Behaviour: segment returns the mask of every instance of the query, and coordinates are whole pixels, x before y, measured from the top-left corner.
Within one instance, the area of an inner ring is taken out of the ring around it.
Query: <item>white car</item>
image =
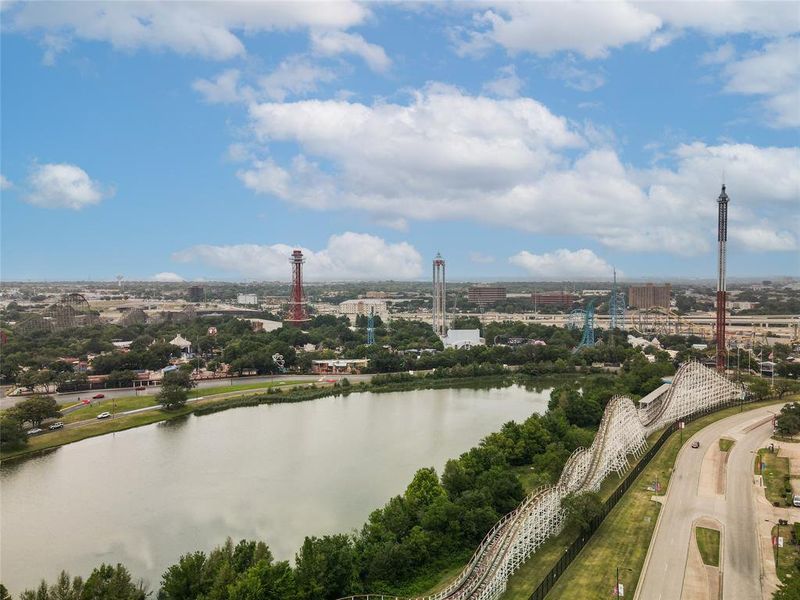
[[[96,419],[104,419],[112,417],[110,412],[104,412],[97,415]]]
[[[49,427],[50,430],[55,430],[60,429],[64,427],[64,423],[62,422],[58,422],[51,424]]]
[[[32,428],[27,431],[27,435],[34,435],[43,432],[43,429],[39,428]]]
[[[794,495],[792,503],[794,507],[800,507],[800,495]]]

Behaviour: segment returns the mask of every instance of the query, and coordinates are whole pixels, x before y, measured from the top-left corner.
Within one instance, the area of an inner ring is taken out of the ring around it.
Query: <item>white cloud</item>
[[[14,4],[4,12],[4,26],[10,30],[42,32],[45,40],[45,60],[54,60],[56,55],[66,48],[71,38],[110,43],[117,50],[132,51],[144,48],[152,50],[169,50],[182,54],[190,54],[216,60],[224,60],[245,54],[246,50],[237,33],[247,33],[304,28],[330,28],[343,29],[362,23],[370,13],[367,7],[351,0],[342,0],[337,2],[283,2],[261,1],[199,2],[35,2]]]
[[[329,69],[316,65],[307,58],[302,56],[292,56],[281,62],[275,70],[269,74],[260,78],[259,83],[266,97],[275,100],[282,101],[289,95],[304,95],[316,91],[318,83],[330,82],[336,78],[335,73]]]
[[[513,65],[508,65],[499,69],[497,78],[488,82],[483,85],[483,91],[492,95],[504,98],[513,98],[519,96],[523,81],[517,76],[515,66]]]
[[[600,72],[593,72],[577,66],[574,60],[568,60],[555,64],[551,70],[552,76],[556,77],[563,80],[567,86],[579,91],[588,92],[597,89],[605,84],[605,78]]]
[[[394,220],[470,220],[543,234],[583,236],[624,251],[662,251],[691,256],[709,250],[713,246],[717,188],[724,173],[732,197],[731,228],[752,224],[754,217],[780,221],[800,201],[800,148],[759,147],[746,144],[709,145],[698,143],[679,146],[664,154],[671,166],[638,170],[622,162],[603,132],[570,123],[531,98],[501,99],[468,96],[453,87],[432,85],[416,93],[407,105],[378,102],[374,105],[332,100],[253,104],[250,109],[253,144],[268,155],[272,142],[295,142],[300,152],[289,162],[261,158],[238,172],[247,188],[303,207],[319,210],[353,209],[385,223]]]
[[[203,96],[206,101],[210,103],[235,103],[242,100],[242,94],[239,88],[240,71],[236,69],[229,69],[216,76],[213,80],[201,79],[195,80],[192,84],[192,88]]]
[[[182,282],[186,280],[179,275],[173,272],[159,272],[152,276],[151,279],[158,282]]]
[[[35,165],[31,171],[27,181],[29,189],[24,197],[25,201],[36,206],[48,208],[66,208],[74,210],[79,210],[87,206],[97,204],[112,194],[112,190],[104,188],[99,182],[92,180],[86,172],[78,166],[64,163]]]
[[[743,2],[726,0],[700,3],[684,2],[591,2],[566,0],[559,2],[504,2],[490,3],[490,9],[474,13],[472,30],[461,30],[461,37],[456,40],[456,49],[461,55],[482,53],[496,43],[511,53],[528,52],[543,56],[565,51],[577,53],[589,59],[603,58],[613,49],[632,43],[646,43],[649,49],[655,51],[669,44],[687,30],[693,30],[712,37],[740,34],[768,37],[782,37],[800,31],[796,2]]]
[[[325,249],[316,251],[301,247],[306,261],[303,274],[307,280],[363,280],[386,279],[402,280],[417,278],[422,274],[422,260],[418,251],[407,242],[391,243],[373,235],[349,232],[331,236]],[[244,277],[271,280],[290,280],[289,256],[295,247],[285,244],[262,245],[250,244],[238,244],[225,246],[197,245],[175,253],[172,258],[179,262],[199,262],[207,266]]]
[[[701,64],[710,65],[724,64],[732,60],[736,54],[736,50],[732,43],[726,42],[715,49],[706,53],[701,56]]]
[[[646,39],[662,25],[661,19],[640,7],[627,2],[510,2],[498,3],[495,7],[473,17],[477,28],[467,34],[466,39],[462,39],[457,48],[463,54],[484,49],[493,43],[503,46],[510,52],[529,52],[546,56],[561,51],[574,51],[588,58],[604,58],[610,49]]]
[[[528,275],[541,279],[567,280],[572,279],[604,279],[612,275],[612,266],[589,249],[583,249],[572,251],[565,249],[559,249],[552,252],[537,255],[524,250],[508,259],[510,263],[526,271]]]
[[[751,226],[741,226],[730,231],[730,236],[734,241],[739,243],[749,250],[756,251],[793,251],[798,249],[797,237],[789,231],[785,230],[777,230],[765,223],[761,225]]]
[[[378,72],[386,72],[391,66],[391,61],[381,46],[367,42],[361,35],[346,33],[342,31],[313,31],[311,35],[312,48],[316,53],[326,56],[335,56],[341,54],[353,54],[362,58],[367,64],[371,70]]]
[[[725,92],[747,95],[759,95],[765,98],[763,103],[768,115],[769,122],[776,127],[800,127],[800,38],[793,37],[766,44],[762,50],[745,57],[740,60],[728,63],[723,70],[723,75],[726,80]]]
[[[0,190],[5,190],[9,189],[13,187],[13,183],[4,176],[5,175],[0,174]]]

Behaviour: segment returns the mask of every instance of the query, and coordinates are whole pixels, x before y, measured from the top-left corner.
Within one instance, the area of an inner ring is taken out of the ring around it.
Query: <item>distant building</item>
[[[250,293],[246,294],[237,294],[237,304],[244,305],[258,305],[258,298],[257,294]]]
[[[368,359],[329,359],[327,360],[312,360],[312,371],[317,374],[344,374],[359,373],[368,366]]]
[[[564,292],[545,292],[543,293],[532,293],[532,299],[535,305],[540,305],[570,306],[579,299],[576,295]]]
[[[446,335],[442,340],[445,348],[468,349],[473,347],[485,345],[485,339],[481,338],[479,329],[465,329],[463,330],[449,329]]]
[[[282,322],[263,319],[255,318],[244,318],[243,320],[250,323],[251,327],[254,332],[270,332],[280,328],[284,325]]]
[[[599,297],[606,296],[611,294],[611,289],[586,289],[581,291],[581,296],[586,297]]]
[[[388,304],[386,300],[382,299],[355,299],[343,301],[339,305],[339,314],[344,315],[351,319],[354,323],[357,316],[368,316],[372,310],[374,315],[381,317],[382,320],[388,320]]]
[[[188,298],[190,302],[201,302],[204,300],[205,292],[203,286],[192,286],[188,288]]]
[[[468,299],[470,303],[485,305],[493,304],[501,301],[505,301],[507,297],[507,290],[505,287],[495,286],[473,286],[468,289]]]
[[[650,282],[645,285],[633,285],[629,287],[628,294],[628,305],[633,308],[646,309],[657,307],[669,308],[671,300],[671,284],[655,285]]]
[[[365,296],[369,299],[385,299],[389,297],[388,293],[384,291],[367,291]]]
[[[183,337],[181,334],[178,334],[168,343],[181,349],[182,353],[186,354],[191,353],[191,342]]]

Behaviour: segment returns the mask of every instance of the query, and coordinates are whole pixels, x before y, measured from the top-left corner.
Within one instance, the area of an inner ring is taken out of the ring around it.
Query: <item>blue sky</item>
[[[714,277],[716,200],[724,176],[731,199],[729,273],[734,276],[800,275],[800,147],[800,3],[521,3],[143,3],[3,3],[2,28],[2,279],[180,279],[287,279],[290,248],[303,247],[310,279],[426,279],[436,250],[446,256],[450,278],[579,279],[608,277],[611,267],[630,278]]]

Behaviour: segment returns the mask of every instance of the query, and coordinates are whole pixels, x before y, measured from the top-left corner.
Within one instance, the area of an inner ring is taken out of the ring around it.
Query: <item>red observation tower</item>
[[[285,320],[288,324],[299,326],[310,320],[307,310],[307,303],[303,287],[302,270],[302,266],[305,261],[301,250],[294,250],[291,256],[290,261],[292,268],[292,277],[291,296],[288,305],[288,314]]]

